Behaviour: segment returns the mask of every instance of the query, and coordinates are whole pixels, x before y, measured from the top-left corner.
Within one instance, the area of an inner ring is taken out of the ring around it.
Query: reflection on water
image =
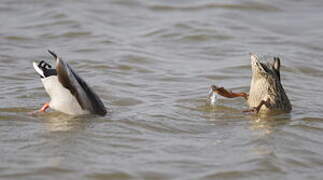
[[[290,122],[291,118],[290,114],[286,113],[284,114],[263,114],[253,115],[249,116],[251,125],[250,127],[251,129],[259,132],[259,131],[263,132],[263,135],[267,135],[272,133],[274,129],[278,127],[286,124]]]
[[[57,112],[50,112],[52,113],[47,113],[39,116],[42,120],[46,126],[47,130],[50,132],[56,132],[63,131],[61,132],[68,131],[76,130],[78,131],[90,126],[91,125],[91,121],[89,118],[92,116],[85,117],[87,116],[75,117],[77,116],[72,116]]]

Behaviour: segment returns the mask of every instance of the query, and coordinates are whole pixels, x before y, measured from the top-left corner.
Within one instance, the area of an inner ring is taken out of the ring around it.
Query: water
[[[225,0],[216,1],[206,0],[195,1],[191,0],[115,0],[75,1],[5,0],[0,2],[0,89],[0,179],[184,179],[322,179],[323,159],[322,77],[323,39],[322,27],[323,2],[294,0],[279,1]],[[53,63],[47,49],[53,50],[65,59],[96,91],[109,109],[110,113],[104,117],[87,116],[83,117],[72,117],[53,111],[37,116],[31,116],[26,113],[39,108],[49,100],[37,74],[32,68],[32,61],[43,59]],[[211,83],[237,91],[248,91],[251,75],[249,52],[268,55],[280,56],[282,61],[281,75],[283,84],[293,105],[293,111],[289,114],[266,117],[251,115],[242,113],[247,107],[243,99],[219,99],[217,105],[213,107],[205,103]]]

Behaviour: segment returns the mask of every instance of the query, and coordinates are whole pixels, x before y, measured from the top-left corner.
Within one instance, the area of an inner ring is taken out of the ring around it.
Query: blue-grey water
[[[1,0],[0,8],[0,179],[34,180],[79,179],[103,180],[110,179],[222,179],[226,180],[237,179],[255,180],[266,179],[319,180],[323,178],[323,80],[323,1],[313,0],[166,0],[56,0]],[[33,68],[31,62],[42,60],[54,63],[46,49],[53,50],[74,68],[96,91],[109,109],[109,114],[104,117],[89,116],[73,117],[54,111],[33,116],[27,113],[37,109],[50,100]],[[282,65],[281,72],[282,82],[293,106],[292,113],[264,117],[242,113],[247,107],[243,99],[219,99],[218,105],[210,106],[206,99],[211,84],[220,85],[235,91],[248,91],[251,77],[249,52],[280,57]]]

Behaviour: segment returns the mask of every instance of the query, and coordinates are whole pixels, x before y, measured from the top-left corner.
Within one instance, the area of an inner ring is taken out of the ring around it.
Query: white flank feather
[[[49,105],[52,109],[68,114],[72,115],[89,114],[89,112],[82,109],[75,97],[71,94],[69,90],[62,86],[62,85],[59,81],[57,76],[49,76],[49,77],[41,79],[45,89],[50,97],[51,99]]]

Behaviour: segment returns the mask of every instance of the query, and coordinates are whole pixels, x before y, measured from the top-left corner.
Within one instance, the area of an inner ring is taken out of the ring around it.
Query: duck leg
[[[226,90],[226,89],[222,87],[218,87],[214,85],[211,86],[212,91],[224,97],[231,98],[240,97],[244,97],[242,98],[248,99],[248,94],[243,92],[237,93],[231,92],[233,91]]]
[[[268,97],[267,100],[262,100],[259,104],[259,105],[250,109],[243,111],[244,112],[253,112],[257,114],[260,110],[263,105],[265,105],[268,109],[270,106],[270,100]]]
[[[45,112],[47,108],[48,109],[49,108],[49,104],[47,103],[45,103],[39,111],[40,112]]]
[[[42,106],[43,107],[38,110],[33,111],[28,113],[29,115],[33,115],[37,113],[43,112],[47,111],[45,110],[49,108],[49,104],[47,103],[46,103]]]

